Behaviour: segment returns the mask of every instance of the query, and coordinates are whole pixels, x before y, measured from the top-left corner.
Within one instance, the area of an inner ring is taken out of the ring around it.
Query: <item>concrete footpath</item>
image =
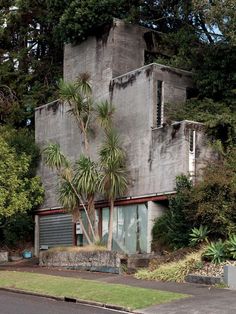
[[[198,284],[183,283],[179,284],[170,282],[150,281],[136,279],[129,275],[121,275],[97,273],[82,271],[66,270],[58,268],[43,268],[33,264],[32,262],[9,263],[4,265],[0,265],[0,270],[19,271],[24,271],[44,274],[56,276],[79,278],[89,280],[94,280],[114,284],[119,284],[140,287],[150,289],[154,289],[182,293],[191,295],[192,297],[181,300],[171,302],[171,303],[154,306],[137,311],[138,313],[149,314],[201,314],[236,314],[236,291],[225,289],[220,289]]]

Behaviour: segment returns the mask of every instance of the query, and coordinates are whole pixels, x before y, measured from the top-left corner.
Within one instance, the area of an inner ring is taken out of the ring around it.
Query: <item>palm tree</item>
[[[98,230],[96,222],[96,215],[94,203],[95,195],[98,189],[99,179],[99,174],[97,164],[88,157],[81,155],[79,160],[76,162],[75,169],[75,175],[73,180],[73,184],[83,197],[83,198],[87,200],[88,212],[91,221],[93,226],[92,233],[96,242],[98,239]]]
[[[112,249],[113,217],[114,211],[114,202],[117,197],[123,195],[126,190],[128,185],[127,178],[127,173],[125,167],[125,155],[119,144],[119,138],[113,130],[106,133],[106,139],[103,145],[100,150],[100,158],[101,168],[102,174],[100,184],[100,189],[107,197],[110,203],[110,207],[109,228],[107,248],[110,250]]]
[[[76,176],[68,160],[60,150],[60,146],[57,144],[50,144],[44,149],[43,153],[46,164],[51,168],[57,170],[58,174],[62,181],[61,186],[59,190],[59,200],[62,205],[71,210],[75,213],[76,209],[81,205],[84,209],[93,238],[95,242],[96,238],[90,218],[82,197],[80,193],[85,193],[86,183],[86,176],[90,181],[90,185],[94,182],[94,178],[91,183],[91,175],[95,172],[94,167],[90,173],[85,171],[79,174],[79,168],[77,168]],[[92,242],[85,229],[80,215],[79,213],[78,218],[82,229],[89,244]],[[88,186],[87,182],[88,193],[91,193],[92,188]],[[83,156],[81,163],[86,160]],[[87,159],[87,163],[91,162]],[[77,186],[79,188],[77,191]]]
[[[61,101],[66,101],[69,105],[70,109],[68,112],[72,114],[75,118],[77,122],[81,132],[84,138],[85,151],[87,155],[89,149],[88,136],[88,132],[91,120],[91,114],[93,110],[92,91],[89,81],[89,75],[85,73],[79,76],[76,82],[64,82],[62,79],[59,83],[59,93]]]

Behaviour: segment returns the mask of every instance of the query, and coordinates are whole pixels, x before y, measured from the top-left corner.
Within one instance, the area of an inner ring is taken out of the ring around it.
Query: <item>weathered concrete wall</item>
[[[186,93],[181,92],[191,85],[189,73],[184,71],[158,65],[152,64],[116,78],[110,82],[110,92],[109,97],[116,108],[115,119],[114,123],[121,138],[122,144],[127,154],[127,167],[129,171],[130,185],[126,196],[141,196],[149,194],[171,192],[175,187],[175,177],[180,174],[188,174],[189,168],[189,137],[188,130],[195,126],[197,135],[197,141],[196,172],[202,167],[206,152],[206,145],[203,133],[196,123],[184,122],[171,125],[166,124],[160,128],[156,128],[154,124],[156,114],[157,80],[163,80],[164,98],[165,106],[168,106],[170,87],[176,96],[176,101],[185,100]],[[60,103],[54,103],[36,109],[36,141],[42,147],[51,142],[59,143],[64,153],[73,161],[78,158],[82,150],[81,134],[72,116],[67,113],[68,107]],[[49,208],[59,206],[56,195],[57,183],[56,175],[41,163],[39,171],[46,189],[46,198],[42,208]],[[97,149],[101,144],[102,136],[99,128],[94,126],[94,133],[90,140],[90,151],[95,161],[97,157]]]
[[[59,252],[41,251],[39,257],[40,266],[53,267],[64,267],[72,269],[81,269],[93,271],[107,272],[116,273],[120,273],[121,259],[121,255],[116,252],[104,251],[79,252]]]
[[[182,101],[185,101],[186,87],[191,86],[190,73],[154,64],[153,64],[113,79],[110,85],[110,99],[116,107],[116,125],[121,136],[123,145],[127,153],[128,168],[130,172],[131,184],[127,195],[143,195],[147,194],[169,192],[174,190],[176,176],[182,173],[188,174],[188,139],[185,133],[185,126],[184,122],[177,125],[155,128],[154,122],[156,114],[157,92],[157,80],[163,80],[164,96],[164,104],[168,100],[169,86],[172,86],[172,92],[177,87],[176,94],[178,93],[180,85],[185,90],[185,94],[179,93],[178,102],[182,96]]]
[[[80,132],[72,116],[67,112],[69,107],[59,102],[55,102],[39,108],[35,110],[35,137],[36,141],[42,150],[48,143],[56,143],[60,144],[61,150],[69,157],[71,161],[75,161],[81,153],[81,144],[82,146]],[[59,206],[57,199],[57,195],[58,179],[56,173],[51,170],[44,164],[42,159],[38,169],[38,173],[42,178],[45,189],[45,200],[41,208],[49,208]]]
[[[129,24],[117,19],[114,19],[112,26],[103,36],[97,37],[91,37],[87,40],[79,45],[65,45],[64,52],[64,80],[74,81],[79,74],[86,72],[90,74],[93,88],[93,93],[96,100],[106,97],[108,97],[110,80],[115,77],[144,66],[145,59],[144,61],[145,50],[154,51],[158,49],[150,39],[153,36],[145,36],[145,34],[152,34],[153,32],[143,27]]]

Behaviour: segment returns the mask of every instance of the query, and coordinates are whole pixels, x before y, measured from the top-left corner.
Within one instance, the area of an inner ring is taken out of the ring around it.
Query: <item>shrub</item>
[[[24,242],[32,242],[33,238],[34,222],[32,216],[31,216],[27,213],[24,213],[20,214],[16,214],[8,219],[8,221],[4,227],[3,231],[4,239],[4,243],[8,246],[14,247],[18,245],[19,244],[24,244]]]
[[[189,254],[183,259],[176,262],[172,262],[160,265],[158,268],[152,271],[148,271],[147,269],[143,269],[139,271],[135,274],[135,277],[139,279],[156,280],[168,281],[183,282],[185,278],[185,276],[197,267],[201,261],[201,257],[204,250],[205,249],[201,249],[201,250]]]
[[[226,248],[224,242],[221,241],[223,240],[220,240],[214,243],[210,243],[203,254],[203,258],[205,258],[216,264],[219,264],[225,261],[227,257]]]
[[[169,200],[169,207],[166,212],[163,216],[156,220],[152,231],[153,237],[153,245],[155,245],[155,242],[168,246],[172,249],[176,249],[187,246],[189,243],[189,234],[191,230],[192,226],[186,219],[186,214],[184,213],[184,209],[189,201],[190,193],[192,188],[192,184],[186,176],[181,175],[176,178],[176,195]]]
[[[200,225],[200,227],[198,228],[193,228],[189,236],[190,238],[190,245],[194,246],[201,243],[209,241],[208,240],[208,238],[209,230],[207,226]]]

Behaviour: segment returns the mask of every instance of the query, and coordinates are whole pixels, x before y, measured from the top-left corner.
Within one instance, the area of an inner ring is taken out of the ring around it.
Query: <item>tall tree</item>
[[[54,2],[49,0],[44,1],[12,0],[9,1],[2,1],[0,5],[0,57],[1,61],[0,76],[0,84],[4,85],[9,87],[16,97],[19,114],[12,117],[11,122],[18,126],[25,125],[28,118],[32,120],[34,107],[45,103],[54,98],[56,90],[56,83],[58,79],[62,74],[62,63],[63,43],[57,40],[54,30],[64,9],[65,2],[63,0]],[[4,115],[4,122],[9,122],[9,116]],[[2,114],[5,112],[0,108]]]

